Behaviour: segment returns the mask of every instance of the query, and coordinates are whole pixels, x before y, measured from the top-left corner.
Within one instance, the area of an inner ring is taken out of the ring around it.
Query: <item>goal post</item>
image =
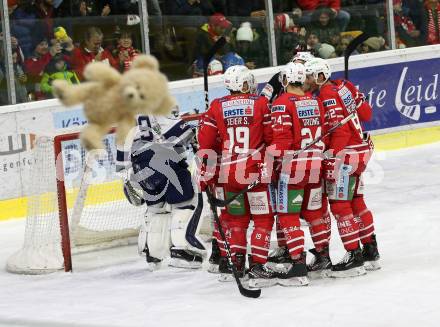
[[[145,207],[134,207],[125,198],[123,192],[123,180],[115,173],[115,161],[116,155],[115,136],[113,131],[104,138],[105,154],[89,162],[87,152],[81,146],[78,132],[51,136],[37,136],[32,153],[35,163],[31,170],[28,189],[26,227],[23,247],[8,259],[6,269],[10,272],[28,274],[42,274],[57,271],[73,271],[72,256],[78,253],[94,251],[106,248],[136,243],[138,231],[145,213]]]

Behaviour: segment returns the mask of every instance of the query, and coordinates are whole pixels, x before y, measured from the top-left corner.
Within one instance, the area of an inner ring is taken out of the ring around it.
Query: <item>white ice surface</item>
[[[308,287],[296,288],[276,287],[264,290],[260,299],[248,299],[240,296],[234,284],[219,284],[216,277],[204,271],[185,271],[169,268],[152,273],[146,271],[145,262],[141,259],[114,266],[73,273],[59,273],[42,276],[12,275],[0,269],[0,326],[187,326],[251,326],[304,326],[311,327],[338,326],[370,327],[411,326],[440,326],[440,143],[415,148],[377,154],[370,167],[366,196],[367,202],[374,213],[383,269],[361,277],[341,280],[315,280]],[[24,221],[7,221],[0,224],[0,267],[4,267],[7,257],[21,246],[24,230]],[[338,235],[334,232],[331,246],[333,259],[337,260],[344,254]]]

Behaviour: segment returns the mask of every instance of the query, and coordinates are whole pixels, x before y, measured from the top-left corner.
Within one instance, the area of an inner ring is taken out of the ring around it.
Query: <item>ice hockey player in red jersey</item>
[[[269,151],[282,159],[282,164],[278,182],[276,208],[280,227],[285,237],[290,259],[290,268],[277,276],[279,284],[286,286],[299,286],[308,284],[306,261],[306,255],[304,251],[304,233],[300,227],[300,213],[308,223],[322,219],[321,200],[322,195],[321,176],[321,169],[322,153],[325,147],[324,142],[319,142],[307,150],[294,157],[293,153],[304,148],[317,138],[321,136],[324,119],[324,111],[321,101],[316,97],[304,92],[302,88],[306,78],[305,65],[298,63],[288,63],[281,72],[281,77],[286,91],[274,101],[271,110],[273,133],[273,140]],[[325,229],[325,224],[320,226]]]
[[[321,58],[316,58],[306,64],[308,83],[314,91],[319,91],[319,96],[323,103],[325,110],[325,124],[330,128],[352,113],[353,117],[348,123],[337,129],[329,136],[326,158],[323,162],[324,177],[326,181],[326,192],[329,199],[331,210],[336,220],[342,242],[347,252],[341,262],[332,266],[331,276],[338,277],[355,276],[365,274],[365,268],[373,270],[380,268],[377,246],[372,214],[364,202],[362,176],[373,150],[373,145],[368,135],[363,133],[361,122],[370,120],[372,115],[372,109],[360,91],[350,82],[346,80],[330,80],[331,70],[327,62]],[[362,250],[359,241],[363,246]]]
[[[218,178],[215,182],[217,186],[217,197],[221,192],[224,198],[228,199],[258,178],[261,171],[261,165],[264,159],[266,145],[271,143],[272,133],[268,100],[264,97],[249,93],[254,83],[254,77],[246,67],[238,65],[228,68],[224,75],[224,84],[231,94],[214,100],[209,109],[202,117],[198,138],[200,147],[198,154],[203,162],[207,153],[215,155],[219,139],[221,146],[221,158]],[[271,286],[264,284],[265,276],[273,273],[265,269],[270,242],[270,235],[274,221],[267,184],[261,183],[243,196],[239,197],[221,211],[220,220],[231,248],[233,261],[239,271],[244,276],[247,244],[247,230],[251,218],[255,224],[251,237],[251,253],[249,275],[249,287],[258,287]],[[220,274],[220,281],[232,280],[231,271],[228,269],[224,244],[220,238],[219,245],[222,258],[219,266]]]

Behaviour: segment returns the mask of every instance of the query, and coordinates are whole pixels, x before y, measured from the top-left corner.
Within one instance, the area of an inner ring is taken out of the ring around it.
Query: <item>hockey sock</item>
[[[286,240],[286,244],[288,248],[290,255],[292,259],[298,259],[302,253],[304,248],[304,232],[300,228],[299,213],[290,213],[286,214],[280,213],[278,214],[279,222],[280,226],[285,236]]]
[[[303,210],[302,213],[303,216],[310,226],[309,228],[310,234],[314,244],[315,248],[318,252],[329,245],[330,231],[328,228],[328,224],[324,221],[324,216],[323,218],[321,210],[313,211],[307,210]]]
[[[251,236],[251,245],[252,259],[253,263],[261,263],[263,264],[267,262],[268,253],[270,246],[270,242],[271,230],[269,229],[259,227],[255,227]]]
[[[284,233],[282,230],[282,228],[280,226],[278,218],[277,217],[276,224],[276,231],[278,247],[285,247],[286,245],[286,241]]]
[[[231,227],[225,228],[223,225],[223,230],[225,231],[225,235],[229,244],[231,252],[232,259],[235,260],[235,255],[238,253],[246,254],[247,246],[246,248],[247,243],[246,236],[246,229],[239,227]],[[220,236],[219,246],[220,252],[222,257],[226,257],[226,253],[225,246],[223,241]]]
[[[357,249],[359,245],[359,228],[358,223],[354,216],[352,210],[350,201],[338,201],[331,203],[331,210],[334,215],[337,222],[338,230],[344,247],[347,251],[351,251]]]
[[[362,244],[372,243],[372,236],[374,233],[374,229],[373,216],[371,212],[367,207],[362,196],[354,197],[352,201],[352,206],[353,212],[355,216],[359,217],[359,233]]]

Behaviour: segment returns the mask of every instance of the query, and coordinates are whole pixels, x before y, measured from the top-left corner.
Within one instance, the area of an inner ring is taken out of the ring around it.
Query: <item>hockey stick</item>
[[[211,60],[214,56],[218,50],[220,50],[226,43],[226,38],[222,36],[221,36],[210,49],[205,55],[203,58],[203,70],[204,82],[205,104],[205,111],[208,111],[209,107],[208,83],[208,67]]]
[[[363,33],[359,35],[349,43],[344,53],[344,78],[348,80],[348,68],[349,58],[356,48],[369,38],[371,36],[367,33],[363,32]]]
[[[305,147],[301,149],[293,154],[292,159],[296,157],[310,148],[314,145],[319,142],[333,132],[333,131],[342,126],[355,117],[356,111],[355,111],[346,117],[327,131],[326,133],[321,136],[317,138]],[[253,189],[256,186],[261,183],[260,177],[246,187],[241,190],[237,193],[234,194],[231,198],[223,200],[213,197],[211,198],[212,204],[216,207],[225,207],[235,200],[238,197]]]
[[[244,288],[239,278],[237,269],[232,261],[232,256],[230,246],[222,227],[220,220],[218,216],[216,207],[213,202],[215,198],[209,189],[206,189],[206,192],[210,206],[212,212],[214,217],[215,222],[218,226],[218,230],[224,243],[225,248],[227,257],[227,262],[229,267],[232,271],[232,273],[235,279],[240,292],[243,296],[251,298],[258,298],[261,294],[261,289],[257,289],[253,290]]]

